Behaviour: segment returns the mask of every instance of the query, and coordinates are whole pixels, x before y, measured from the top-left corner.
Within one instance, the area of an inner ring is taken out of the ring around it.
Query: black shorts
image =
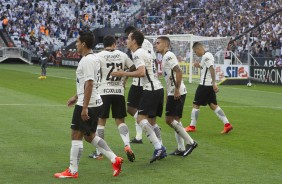
[[[169,96],[167,97],[166,108],[166,116],[175,116],[181,118],[182,118],[183,109],[185,102],[186,94],[182,95],[181,95],[180,99],[176,100],[174,100],[174,96]]]
[[[140,101],[143,91],[143,87],[142,86],[138,86],[132,85],[131,86],[129,90],[127,102],[127,106],[132,107],[138,109]]]
[[[116,118],[120,119],[125,117],[127,116],[125,103],[125,99],[123,95],[101,95],[101,96],[103,103],[100,118],[109,118],[110,109],[111,107],[112,113],[112,118]]]
[[[41,64],[41,69],[43,69],[47,68],[47,62],[45,62]]]
[[[97,128],[98,120],[101,110],[101,106],[97,107],[89,107],[88,110],[88,114],[90,118],[90,119],[84,122],[81,118],[82,106],[80,106],[76,105],[74,109],[73,114],[71,126],[71,129],[76,130],[78,130],[89,136],[91,132],[92,133],[95,133]]]
[[[193,103],[194,104],[200,106],[205,106],[212,103],[216,105],[217,105],[216,95],[213,89],[213,86],[207,86],[199,85],[197,88]]]
[[[162,89],[152,91],[144,90],[141,98],[138,110],[138,114],[143,115],[147,115],[151,118],[158,116],[160,117],[162,116],[164,97],[164,90]]]

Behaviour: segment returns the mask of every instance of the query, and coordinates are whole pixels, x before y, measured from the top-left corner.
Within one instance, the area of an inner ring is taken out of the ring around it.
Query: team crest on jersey
[[[168,57],[166,60],[167,62],[171,60],[172,58],[173,57]]]
[[[139,58],[140,57],[136,56],[132,59],[136,60],[139,59]]]

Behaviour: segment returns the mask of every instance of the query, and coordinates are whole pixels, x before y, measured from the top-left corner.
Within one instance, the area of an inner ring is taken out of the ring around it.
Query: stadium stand
[[[122,1],[115,3],[112,1],[98,1],[96,2],[88,0],[83,1],[73,0],[47,1],[39,0],[33,1],[17,0],[19,1],[11,0],[1,0],[0,3],[1,8],[0,13],[4,15],[1,19],[1,26],[3,22],[4,16],[8,16],[9,23],[6,28],[17,47],[26,47],[34,51],[38,51],[38,46],[43,44],[51,51],[61,48],[74,41],[80,29],[91,29],[107,27],[125,26],[133,21],[132,15],[139,11],[141,5],[132,1]]]
[[[190,34],[202,36],[211,36],[215,37],[220,36],[235,36],[241,34],[246,30],[254,26],[262,19],[270,14],[277,9],[281,7],[281,1],[277,0],[262,1],[250,0],[188,0],[177,0],[173,1],[163,0],[154,1],[143,13],[142,11],[137,20],[138,27],[141,28],[146,35],[167,34]],[[281,23],[282,16],[281,13],[279,15],[274,17],[251,33],[251,52],[253,56],[274,56],[281,53],[281,44],[282,40],[281,35],[282,24]],[[243,37],[242,39],[236,41],[234,45],[228,48],[234,51],[241,58],[247,50],[247,38]]]
[[[254,0],[146,0],[142,1],[132,0],[36,0],[32,1],[18,0],[0,0],[0,13],[2,16],[0,30],[4,26],[11,37],[15,46],[24,47],[35,52],[40,52],[39,45],[43,45],[51,52],[61,49],[74,41],[80,29],[86,29],[93,30],[97,28],[123,28],[129,25],[134,24],[143,31],[146,35],[173,34],[192,34],[202,36],[236,36],[253,27],[263,18],[267,16],[277,9],[281,7],[281,1],[277,0],[260,1]],[[281,13],[272,18],[257,29],[251,32],[251,53],[254,57],[257,56],[261,57],[281,55],[282,30],[281,23],[282,16]],[[228,46],[229,50],[234,52],[239,58],[244,58],[248,50],[247,43],[247,37],[245,36]],[[4,25],[4,16],[8,17],[8,25]],[[121,40],[119,40],[122,46],[125,43]]]

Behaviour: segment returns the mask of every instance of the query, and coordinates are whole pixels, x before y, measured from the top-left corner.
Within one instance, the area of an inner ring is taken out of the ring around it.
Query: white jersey
[[[211,74],[209,68],[214,66],[214,59],[213,55],[209,52],[207,52],[202,56],[200,66],[201,64],[201,76],[200,85],[208,86],[212,86],[212,81]]]
[[[150,91],[159,89],[163,88],[160,81],[155,77],[156,75],[156,70],[154,70],[154,62],[153,60],[147,51],[142,48],[138,48],[133,54],[132,52],[132,57],[136,68],[139,68],[141,66],[145,66],[146,73],[144,77],[140,77],[141,85],[143,86],[143,90],[148,90]]]
[[[167,89],[167,95],[170,96],[174,96],[174,93],[176,81],[176,74],[173,70],[174,67],[178,65],[178,61],[175,55],[175,54],[170,51],[168,51],[163,57],[162,61],[162,65],[163,73],[166,83]],[[179,88],[181,96],[182,95],[187,93],[186,87],[185,86],[183,80],[181,81],[180,90]]]
[[[144,39],[142,46],[142,48],[148,52],[153,60],[157,59],[156,58],[155,51],[154,53],[154,48],[150,41],[149,41],[146,39]],[[132,85],[138,86],[142,86],[142,85],[139,78],[133,78]],[[155,65],[153,66],[155,70],[156,68],[155,63],[152,63]]]
[[[125,70],[125,68],[129,68],[133,65],[133,61],[124,53],[118,50],[110,51],[108,51],[104,50],[97,54],[97,56],[99,59],[101,67],[101,82],[99,87],[99,91],[100,95],[124,95],[123,79],[122,77],[118,77],[110,76],[111,72],[116,71],[119,69]]]
[[[80,106],[83,106],[84,96],[84,92],[85,82],[89,80],[93,80],[93,87],[91,96],[88,107],[97,107],[102,105],[103,103],[99,93],[98,92],[98,86],[100,74],[100,64],[97,58],[94,54],[89,54],[83,57],[82,57],[78,65],[76,72],[76,81],[77,93],[78,99],[76,104]]]
[[[156,55],[154,51],[154,48],[151,42],[146,39],[144,39],[142,46],[143,49],[145,50],[151,55],[152,59],[156,59]]]

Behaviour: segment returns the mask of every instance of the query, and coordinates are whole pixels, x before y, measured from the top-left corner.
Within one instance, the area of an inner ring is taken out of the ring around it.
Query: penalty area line
[[[48,104],[0,104],[0,106],[39,106],[54,107],[59,107],[68,106],[66,105],[62,105]]]

